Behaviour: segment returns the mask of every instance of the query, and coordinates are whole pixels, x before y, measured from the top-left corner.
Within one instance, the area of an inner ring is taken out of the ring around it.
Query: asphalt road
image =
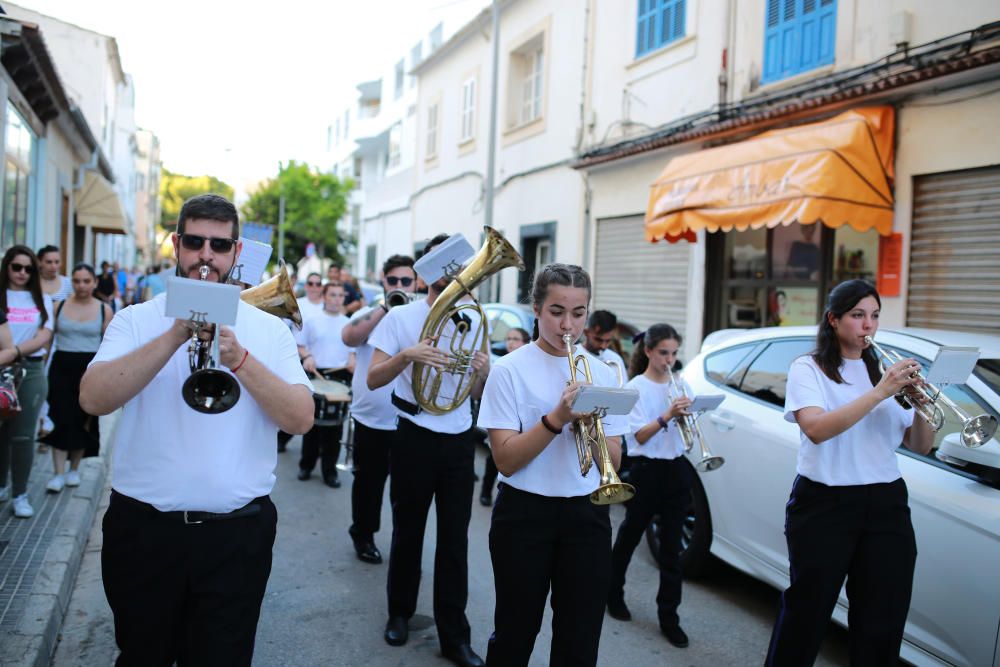
[[[285,665],[350,665],[427,666],[452,664],[439,657],[436,633],[431,616],[431,578],[433,570],[434,519],[432,510],[424,550],[424,582],[408,645],[396,649],[384,643],[386,565],[369,565],[356,560],[347,532],[350,521],[350,473],[342,474],[343,487],[335,490],[324,486],[316,475],[305,483],[295,479],[300,441],[297,437],[279,457],[278,482],[272,495],[280,513],[273,568],[261,614],[254,663],[258,667]],[[641,544],[630,568],[626,596],[634,620],[625,624],[606,616],[600,648],[600,665],[749,665],[762,664],[778,601],[777,591],[719,562],[708,580],[686,583],[680,618],[692,642],[688,649],[675,649],[658,632],[655,608],[657,573],[647,548]],[[100,582],[100,524],[98,519],[79,575],[53,664],[59,667],[111,665],[115,655],[112,620]],[[489,509],[478,505],[478,488],[470,528],[470,597],[467,612],[471,624],[473,647],[484,656],[493,613],[493,581],[488,549]],[[817,665],[848,665],[846,632],[832,625]],[[530,665],[547,665],[551,616],[547,614]],[[387,558],[391,518],[387,498],[377,543]],[[623,513],[620,507],[613,509],[613,526],[619,524]],[[476,468],[483,470],[481,453]]]

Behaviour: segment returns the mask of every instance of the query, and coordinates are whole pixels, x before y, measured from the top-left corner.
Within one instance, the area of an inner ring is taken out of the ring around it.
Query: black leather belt
[[[111,494],[114,499],[135,508],[141,509],[164,519],[178,521],[188,525],[251,517],[260,514],[262,510],[261,505],[267,496],[256,498],[243,507],[227,513],[218,513],[203,511],[182,510],[178,511],[160,511],[152,505],[112,490]]]
[[[405,413],[414,416],[418,415],[422,410],[419,406],[404,399],[396,395],[393,391],[391,397],[391,401],[394,406]]]

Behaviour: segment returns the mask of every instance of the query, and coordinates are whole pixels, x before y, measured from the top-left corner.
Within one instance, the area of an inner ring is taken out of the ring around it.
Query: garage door
[[[1000,168],[992,167],[917,177],[914,181],[914,202],[907,318],[907,325],[996,333],[1000,326],[1000,195]]]
[[[596,309],[606,309],[612,311],[621,319],[643,329],[656,322],[667,322],[681,332],[685,330],[688,294],[687,285],[690,248],[687,242],[671,244],[665,242],[651,243],[645,241],[642,216],[598,220],[594,283],[594,304]]]

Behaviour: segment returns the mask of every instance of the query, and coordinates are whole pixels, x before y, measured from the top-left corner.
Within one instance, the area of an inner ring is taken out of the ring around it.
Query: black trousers
[[[656,598],[659,623],[665,627],[677,626],[679,622],[677,610],[681,602],[682,578],[680,555],[683,523],[690,504],[691,481],[689,463],[682,457],[669,460],[632,457],[629,480],[636,490],[635,496],[625,503],[625,518],[619,527],[612,552],[613,573],[609,599],[623,602],[626,572],[635,549],[641,540],[648,525],[655,514],[660,513],[660,580]]]
[[[421,576],[421,561],[425,528],[431,501],[435,502],[437,526],[433,594],[434,616],[441,646],[450,647],[471,642],[470,629],[465,612],[468,595],[468,530],[474,486],[474,445],[467,432],[455,435],[434,433],[400,417],[390,448],[390,496],[393,512],[393,530],[388,572],[387,591],[389,615],[410,618],[415,613]]]
[[[371,428],[356,420],[354,420],[354,448],[353,452],[354,470],[354,480],[351,491],[352,503],[352,524],[348,532],[355,540],[372,541],[375,533],[379,530],[385,483],[389,473],[389,459],[390,445],[394,432]]]
[[[314,469],[317,459],[320,459],[321,472],[325,480],[328,476],[338,477],[336,465],[340,455],[342,437],[344,424],[331,425],[327,426],[316,424],[302,438],[302,448],[299,467],[310,472]]]
[[[487,664],[496,667],[522,666],[528,664],[543,617],[546,599],[551,589],[553,614],[552,627],[553,631],[549,667],[596,665],[611,568],[611,532],[608,506],[593,505],[587,496],[570,498],[539,496],[501,483],[493,512],[489,539],[496,593],[495,628],[488,645]]]
[[[492,494],[498,475],[498,470],[493,459],[491,452],[488,452],[485,459],[485,463],[481,495]]]
[[[176,661],[179,666],[251,665],[258,615],[271,568],[277,513],[268,497],[256,500],[262,510],[252,516],[188,525],[114,492],[103,521],[102,569],[104,589],[114,616],[116,642],[121,651],[116,663],[117,667],[167,667]]]
[[[901,479],[891,483],[832,487],[797,476],[786,509],[785,529],[790,563],[790,585],[783,594],[766,661],[767,665],[789,666],[810,665],[814,663],[845,577],[847,581],[850,662],[852,666],[896,665],[910,603],[916,550],[905,482]]]

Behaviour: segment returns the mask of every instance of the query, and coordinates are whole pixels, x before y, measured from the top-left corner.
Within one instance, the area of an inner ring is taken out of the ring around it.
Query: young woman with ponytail
[[[677,373],[674,378],[686,391],[670,384],[670,374],[677,366],[677,353],[682,341],[678,332],[668,324],[654,324],[635,342],[630,371],[632,378],[626,386],[639,391],[639,398],[629,417],[630,444],[629,453],[631,464],[629,481],[636,489],[636,495],[625,504],[626,517],[619,528],[612,552],[612,583],[607,603],[608,614],[624,622],[632,619],[624,600],[625,575],[633,553],[653,515],[661,516],[660,548],[660,582],[656,599],[659,624],[662,632],[669,642],[679,648],[687,647],[689,641],[679,622],[678,609],[681,599],[681,530],[690,496],[690,467],[683,457],[685,448],[674,419],[688,414],[691,391]]]
[[[905,484],[900,474],[895,453],[899,445],[926,455],[933,445],[933,433],[926,422],[891,398],[917,384],[920,365],[913,358],[902,359],[882,374],[876,356],[864,339],[877,333],[881,301],[876,289],[865,280],[850,280],[836,286],[830,293],[817,336],[816,351],[792,362],[786,388],[785,420],[799,424],[801,435],[796,476],[786,508],[785,528],[792,581],[783,594],[766,661],[767,665],[813,665],[846,576],[851,664],[896,664],[910,602],[916,549]]]

